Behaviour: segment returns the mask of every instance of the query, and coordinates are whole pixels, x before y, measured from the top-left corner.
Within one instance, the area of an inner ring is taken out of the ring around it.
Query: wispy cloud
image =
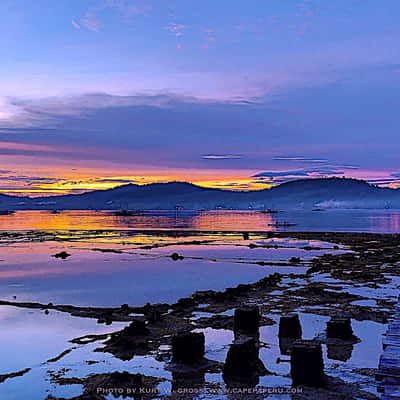
[[[78,22],[73,19],[72,24],[77,30],[82,26],[94,32],[99,32],[101,25],[100,14],[108,10],[117,10],[120,15],[125,18],[134,17],[147,14],[152,8],[152,6],[149,0],[103,0],[95,7],[93,7],[86,12],[84,16]]]
[[[145,15],[150,11],[151,11],[153,7],[149,0],[144,0],[140,1],[134,0],[107,0],[105,3],[105,7],[115,8],[119,10],[123,16],[128,17],[136,16]]]
[[[74,20],[72,20],[71,23],[73,27],[79,30],[81,29],[80,25]]]
[[[240,159],[244,156],[240,155],[224,154],[207,154],[209,155],[204,155],[201,157],[202,159],[215,160],[223,160],[236,159]]]
[[[97,16],[92,12],[87,12],[84,17],[80,19],[80,21],[81,25],[94,32],[99,32],[101,24]]]
[[[187,28],[186,26],[182,24],[170,23],[169,25],[164,28],[178,37],[180,36],[183,36],[183,32],[182,31],[186,28]]]
[[[314,178],[318,178],[341,175],[345,175],[346,168],[334,166],[322,166],[314,168],[294,170],[276,171],[267,171],[255,174],[252,177],[268,183],[276,183],[278,177],[280,182],[298,179]]]
[[[283,161],[295,161],[302,162],[321,163],[325,163],[329,160],[325,159],[309,158],[308,158],[301,156],[297,156],[293,157],[289,156],[277,156],[272,158],[274,159],[272,160]]]
[[[206,35],[205,39],[205,43],[201,46],[204,48],[209,48],[211,43],[215,42],[217,41],[217,37],[215,32],[213,29],[209,29],[203,29],[203,33]]]

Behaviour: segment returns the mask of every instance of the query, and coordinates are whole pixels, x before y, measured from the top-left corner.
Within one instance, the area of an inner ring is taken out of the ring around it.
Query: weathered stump
[[[328,338],[332,338],[346,340],[354,338],[353,331],[351,325],[351,321],[349,317],[333,317],[327,322],[327,326],[326,333]]]
[[[261,375],[265,374],[266,370],[262,362],[259,358],[257,345],[254,338],[245,337],[235,341],[230,347],[223,369],[223,377],[225,382],[230,385],[234,382],[247,381],[257,378]]]
[[[323,386],[325,377],[324,372],[324,368],[321,344],[311,340],[298,340],[293,345],[291,352],[291,375],[294,386],[303,385],[317,387]]]
[[[298,314],[289,314],[280,317],[279,328],[279,338],[283,338],[300,339],[302,335],[302,330]]]
[[[234,329],[235,333],[242,333],[257,334],[260,324],[260,313],[259,308],[255,306],[256,307],[251,307],[239,308],[235,309],[234,318]]]
[[[172,360],[175,362],[189,363],[193,363],[202,359],[205,353],[205,337],[203,333],[187,332],[173,336],[172,341]]]

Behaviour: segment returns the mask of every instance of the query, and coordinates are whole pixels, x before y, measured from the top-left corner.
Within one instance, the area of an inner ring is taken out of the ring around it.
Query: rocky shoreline
[[[341,233],[282,233],[248,232],[245,236],[264,235],[269,238],[289,238],[324,241],[344,246],[350,251],[342,254],[327,254],[312,259],[305,274],[271,274],[251,284],[243,284],[220,291],[209,290],[196,292],[171,304],[149,304],[139,307],[132,307],[126,304],[119,307],[105,308],[4,301],[0,304],[48,311],[55,310],[68,313],[73,316],[97,319],[99,323],[111,324],[117,321],[131,322],[129,326],[120,331],[105,335],[87,335],[70,341],[75,344],[81,345],[98,341],[104,343],[96,351],[110,353],[121,360],[131,360],[134,356],[150,354],[171,368],[171,343],[174,337],[185,332],[208,328],[234,330],[234,316],[226,314],[231,310],[252,306],[258,307],[261,315],[259,325],[264,326],[276,324],[276,320],[271,315],[285,315],[289,313],[300,312],[332,317],[343,315],[357,321],[372,321],[385,324],[395,309],[395,302],[390,296],[374,298],[375,305],[359,305],[352,302],[371,301],[370,290],[383,289],[392,277],[400,277],[400,235],[393,234]],[[161,378],[115,372],[111,373],[89,375],[85,378],[66,378],[54,375],[53,379],[58,385],[79,384],[83,385],[83,393],[73,400],[105,400],[107,395],[98,392],[96,388],[111,388],[116,386],[124,389],[122,397],[139,398],[136,392],[128,393],[128,389],[149,388],[140,398],[193,398],[187,395],[180,396],[178,391],[162,395],[155,389]],[[326,399],[336,400],[353,398],[376,399],[374,394],[363,391],[357,383],[350,383],[336,377],[328,377],[323,387],[303,387],[302,393],[291,394],[293,400]],[[199,376],[210,372],[222,373],[224,364],[213,362],[196,369],[197,374],[190,374],[186,365],[173,365],[173,387],[204,387],[205,383]],[[271,398],[260,390],[248,396],[250,392],[236,393],[233,398]],[[361,377],[373,374],[371,370],[353,371]],[[300,259],[291,260],[292,265],[304,265]],[[349,287],[358,288],[361,294],[352,293]],[[324,342],[322,337],[316,337],[316,341]],[[50,394],[46,400],[56,400]],[[251,243],[250,248],[260,247]],[[187,231],[181,235],[190,235]]]

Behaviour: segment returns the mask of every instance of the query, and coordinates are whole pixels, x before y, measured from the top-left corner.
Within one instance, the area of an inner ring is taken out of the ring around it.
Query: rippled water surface
[[[192,230],[221,230],[228,231],[232,230],[275,231],[346,231],[373,232],[384,232],[391,233],[400,231],[400,211],[396,210],[328,210],[311,212],[299,211],[291,211],[274,214],[266,214],[259,211],[146,211],[134,216],[117,216],[111,211],[61,211],[57,213],[45,211],[17,211],[13,214],[0,216],[0,230],[49,230],[72,229],[131,229],[142,230],[146,229],[161,230],[179,229]]]
[[[267,233],[274,230],[311,231],[357,231],[398,232],[400,218],[398,211],[324,211],[309,213],[298,212],[271,214],[249,211],[183,212],[155,212],[129,217],[116,217],[112,212],[64,211],[57,213],[41,211],[22,211],[0,217],[0,300],[10,302],[0,306],[0,337],[3,344],[3,356],[0,361],[0,375],[25,371],[21,376],[10,377],[0,384],[0,398],[10,400],[45,399],[48,394],[68,398],[82,394],[82,385],[58,385],[52,379],[55,373],[68,377],[84,377],[91,373],[122,371],[136,372],[167,379],[158,388],[165,394],[171,389],[173,377],[166,367],[154,354],[135,356],[131,361],[122,361],[107,353],[95,352],[102,342],[76,345],[69,340],[89,334],[106,334],[121,329],[127,323],[119,322],[106,327],[95,319],[73,317],[66,313],[9,306],[11,302],[33,302],[107,307],[162,302],[172,303],[199,290],[220,290],[240,284],[254,282],[274,272],[283,273],[282,286],[291,290],[306,284],[304,275],[312,258],[326,253],[337,254],[348,251],[345,246],[314,240],[271,237]],[[384,324],[367,321],[355,322],[353,327],[360,341],[349,349],[347,362],[335,359],[335,349],[324,346],[325,365],[329,375],[350,381],[361,378],[353,372],[358,368],[375,368],[382,348],[380,338],[385,329]],[[289,363],[276,361],[281,357],[276,324],[260,328],[261,340],[264,344],[259,354],[267,368],[275,374],[261,378],[260,386],[290,386]],[[394,299],[400,285],[394,276],[391,284],[380,288],[356,287],[329,277],[332,288],[362,295],[367,299],[358,301],[358,306],[377,307],[376,298]],[[223,362],[233,335],[230,330],[206,328],[206,357]],[[299,311],[305,337],[312,338],[323,332],[328,317]],[[279,307],[280,288],[271,292],[268,298],[273,304],[268,317],[278,322],[281,311]],[[224,385],[221,374],[209,373],[204,380],[210,384]],[[373,378],[367,378],[363,384],[371,393],[375,392]],[[198,310],[193,316],[193,321],[212,314]],[[329,280],[323,274],[312,277],[315,283]],[[64,251],[69,255],[64,260],[53,256]],[[201,395],[198,399],[213,400],[215,396]],[[280,400],[291,400],[291,395],[279,396]],[[227,316],[234,314],[232,309],[220,314]],[[252,231],[249,237],[240,231]],[[170,256],[178,253],[179,260]],[[221,394],[220,399],[230,398]]]

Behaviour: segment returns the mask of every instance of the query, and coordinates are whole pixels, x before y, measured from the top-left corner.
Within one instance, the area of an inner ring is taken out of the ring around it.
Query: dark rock
[[[202,359],[205,353],[205,337],[203,333],[190,332],[186,332],[173,336],[172,341],[172,359],[174,362],[193,363]]]
[[[229,296],[225,293],[227,292],[221,292],[217,291],[219,292],[215,292],[213,298],[216,303],[223,303],[229,300]]]
[[[289,314],[280,317],[279,328],[279,338],[285,338],[300,339],[302,335],[302,330],[298,314]]]
[[[129,326],[118,332],[114,333],[110,339],[105,342],[106,346],[103,350],[108,351],[115,355],[119,358],[125,360],[129,360],[136,354],[144,355],[149,349],[148,336],[150,332],[144,322],[135,320]]]
[[[232,300],[239,296],[241,296],[245,295],[250,291],[251,287],[251,285],[247,284],[240,284],[236,287],[232,288],[226,288],[223,293],[226,299],[230,299]]]
[[[174,253],[169,257],[173,258],[171,259],[175,261],[179,260],[183,260],[185,258],[177,253]]]
[[[206,290],[202,291],[197,291],[193,293],[192,298],[200,302],[214,298],[216,292],[212,290]]]
[[[57,253],[53,255],[53,257],[58,258],[65,259],[71,256],[72,255],[66,252],[67,251],[64,251]]]
[[[186,309],[195,307],[197,304],[195,300],[193,298],[189,297],[187,298],[181,298],[175,303],[174,308],[182,309]]]
[[[332,338],[345,340],[354,338],[353,331],[351,326],[351,322],[350,318],[346,317],[333,317],[327,322],[327,326],[326,333],[328,338]]]
[[[264,278],[261,279],[257,282],[256,282],[254,286],[258,288],[265,288],[272,287],[276,287],[281,280],[281,276],[279,273],[276,273],[269,275]]]
[[[162,315],[161,311],[156,308],[149,310],[146,314],[147,319],[149,323],[153,324],[158,322],[162,320]]]
[[[131,374],[127,372],[114,372],[110,373],[97,374],[89,375],[84,381],[84,393],[91,394],[95,394],[99,393],[99,388],[101,389],[100,394],[104,395],[108,394],[107,398],[111,398],[112,395],[115,398],[133,398],[140,399],[159,396],[159,392],[156,386],[160,381],[160,379],[152,377],[148,377],[141,374]],[[138,392],[141,391],[144,395],[133,395],[134,390]],[[149,393],[149,396],[145,396],[146,393]]]
[[[311,340],[297,340],[293,345],[291,352],[291,376],[293,381],[293,385],[303,385],[317,387],[323,386],[325,381],[324,368],[321,344]]]
[[[215,314],[214,316],[200,318],[196,320],[196,325],[202,327],[211,327],[215,329],[224,329],[233,330],[233,317],[224,315]]]
[[[110,374],[107,381],[108,385],[107,386],[113,387],[117,387],[121,386],[122,387],[128,383],[134,387],[142,387],[143,385],[143,376],[140,374],[130,374],[129,372],[123,371],[125,372],[114,372]]]
[[[251,307],[239,308],[235,309],[234,318],[234,331],[238,332],[251,333],[257,333],[260,325],[260,312],[259,308],[255,306],[256,307]]]
[[[134,320],[129,326],[124,329],[125,334],[132,336],[146,335],[150,332],[146,326],[145,322],[137,320]]]

